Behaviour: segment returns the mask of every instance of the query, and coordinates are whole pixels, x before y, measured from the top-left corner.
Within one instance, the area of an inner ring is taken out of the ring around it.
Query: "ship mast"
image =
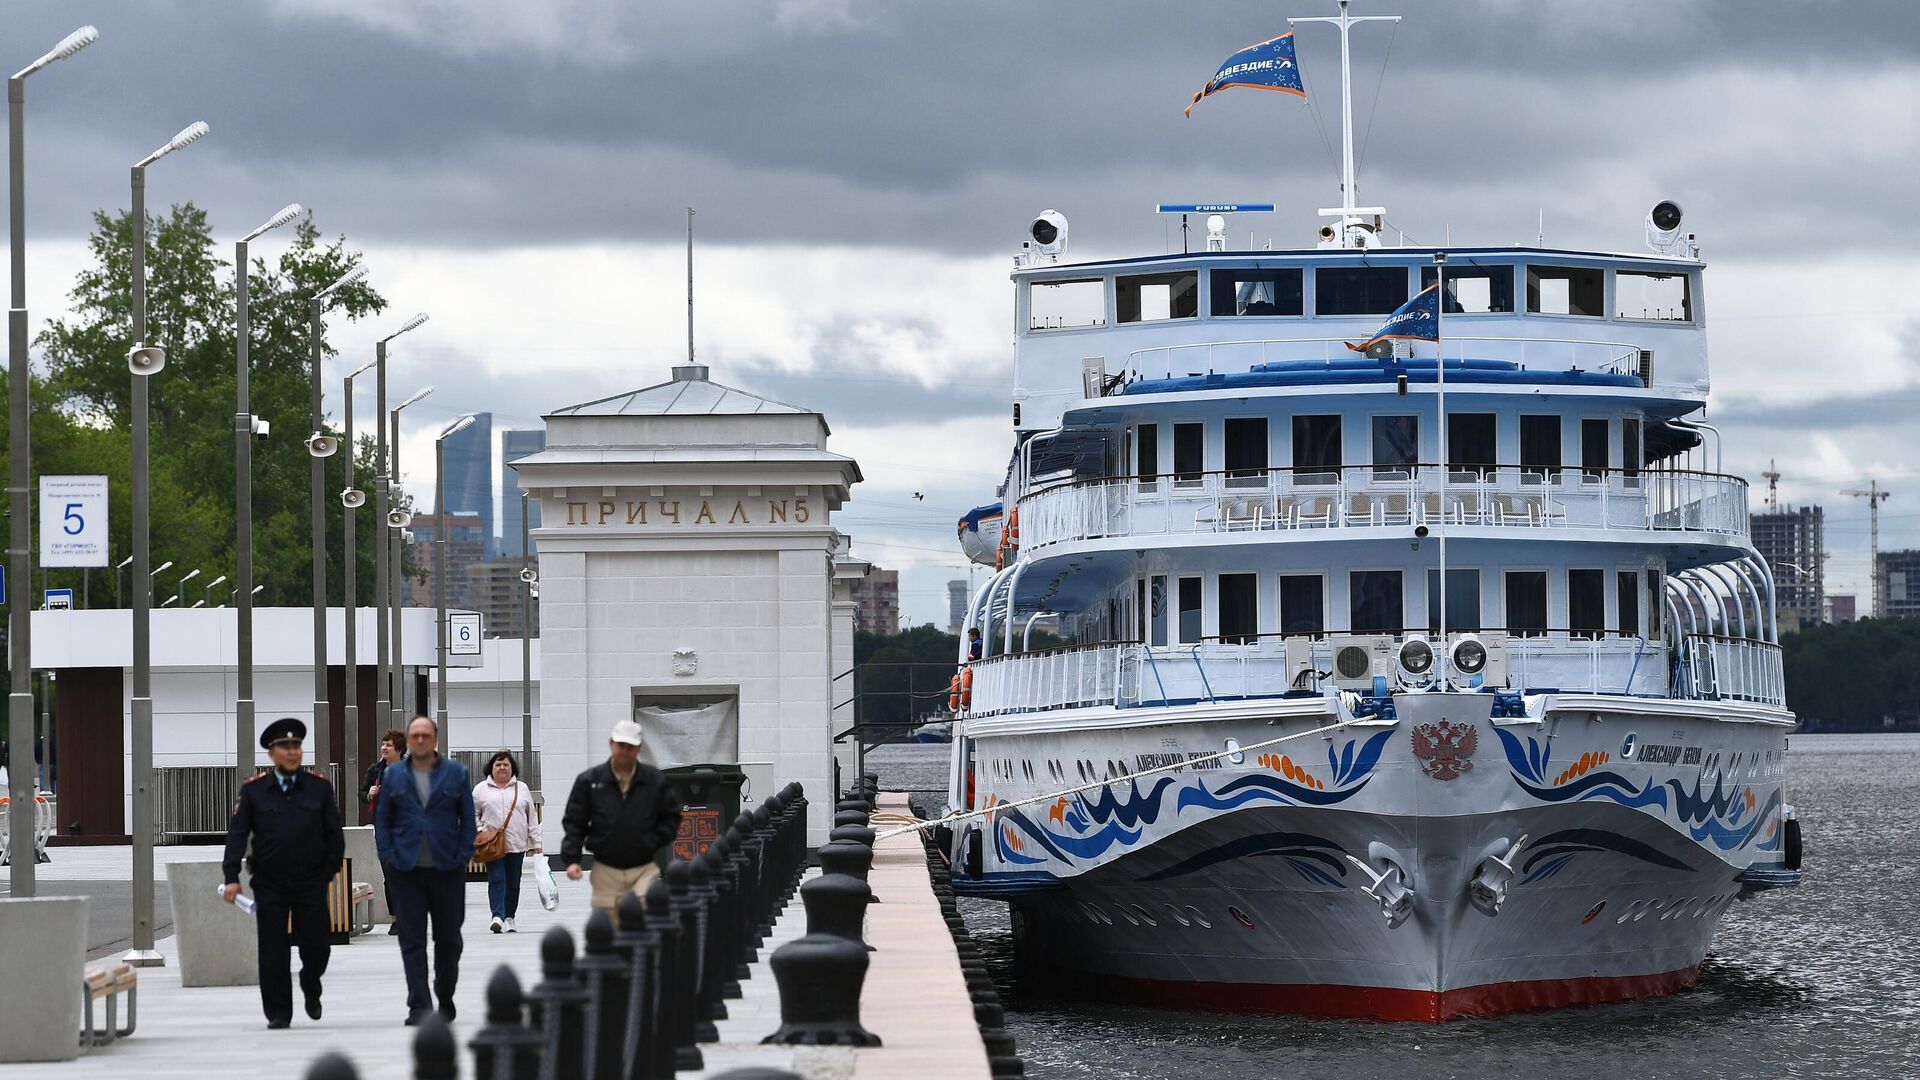
[[[1343,246],[1357,246],[1349,235],[1348,223],[1363,213],[1384,215],[1384,207],[1357,207],[1357,178],[1355,172],[1351,82],[1350,31],[1352,26],[1369,22],[1399,23],[1400,16],[1351,16],[1348,11],[1350,0],[1338,0],[1339,14],[1334,17],[1306,17],[1289,19],[1289,24],[1322,23],[1338,26],[1340,32],[1343,154],[1342,167],[1342,205],[1338,208],[1322,208],[1319,213],[1324,217],[1341,217],[1342,223],[1339,234]]]

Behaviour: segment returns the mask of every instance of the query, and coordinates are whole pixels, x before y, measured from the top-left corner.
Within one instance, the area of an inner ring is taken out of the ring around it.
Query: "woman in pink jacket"
[[[473,790],[477,829],[504,829],[506,855],[487,865],[489,903],[492,917],[489,928],[494,933],[515,933],[514,918],[517,908],[525,856],[541,854],[541,833],[530,790],[518,777],[517,762],[511,753],[503,750],[494,754],[489,760],[486,777]]]

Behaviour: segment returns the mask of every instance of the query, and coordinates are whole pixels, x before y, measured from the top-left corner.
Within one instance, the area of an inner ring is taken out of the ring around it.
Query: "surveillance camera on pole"
[[[265,441],[270,437],[271,431],[270,421],[256,417],[252,421],[252,431],[257,440]]]

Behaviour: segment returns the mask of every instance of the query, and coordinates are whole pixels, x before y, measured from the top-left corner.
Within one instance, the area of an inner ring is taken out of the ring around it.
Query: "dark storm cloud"
[[[1326,3],[1147,4],[847,4],[845,19],[774,3],[707,5],[662,16],[630,3],[552,5],[555,21],[590,10],[589,41],[569,50],[532,31],[546,6],[532,5],[488,32],[488,6],[366,2],[366,18],[346,18],[350,0],[308,8],[243,0],[82,6],[49,0],[13,9],[4,38],[22,62],[85,17],[101,25],[102,42],[30,84],[35,235],[78,235],[91,208],[124,205],[125,165],[192,118],[208,118],[215,136],[155,177],[155,203],[191,197],[239,222],[294,196],[317,207],[327,228],[462,247],[612,237],[668,239],[687,201],[709,208],[708,235],[719,242],[879,242],[966,252],[1006,249],[1025,215],[1047,204],[1070,205],[1078,232],[1118,248],[1158,242],[1163,226],[1144,211],[1155,199],[1269,197],[1298,209],[1334,201],[1333,168],[1309,108],[1264,94],[1224,95],[1183,121],[1179,108],[1226,52]],[[1387,200],[1409,232],[1520,233],[1541,206],[1565,243],[1636,237],[1639,212],[1656,186],[1689,194],[1705,220],[1738,210],[1765,228],[1723,228],[1721,251],[1819,237],[1819,223],[1795,207],[1831,194],[1831,163],[1794,154],[1802,129],[1775,130],[1748,161],[1706,147],[1728,125],[1755,124],[1737,80],[1831,72],[1836,80],[1913,67],[1920,48],[1920,4],[1506,3],[1372,5],[1407,15],[1399,30],[1358,30],[1355,85],[1362,129],[1371,128],[1362,194]],[[1300,49],[1329,139],[1339,116],[1330,29],[1303,28]],[[1912,133],[1912,102],[1889,101],[1883,114],[1832,116],[1869,144],[1885,124]],[[1902,169],[1863,169],[1851,177],[1851,197],[1894,199],[1911,180]],[[1313,222],[1297,210],[1275,239],[1293,243]],[[1662,98],[1667,84],[1689,85],[1690,97]]]

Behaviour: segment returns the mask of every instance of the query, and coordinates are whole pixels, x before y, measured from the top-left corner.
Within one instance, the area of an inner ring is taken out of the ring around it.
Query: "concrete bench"
[[[79,1053],[85,988],[82,979],[86,964],[87,900],[75,897],[0,899],[0,968],[17,987],[0,1011],[0,1063],[73,1060]]]
[[[137,972],[127,964],[88,968],[83,976],[84,1025],[80,1033],[79,1041],[82,1052],[114,1042],[118,1038],[133,1034],[137,1021]],[[96,1025],[95,1002],[104,1002],[104,1025]],[[121,1027],[117,1021],[118,1004],[124,996],[126,1024]]]
[[[223,901],[219,891],[225,877],[220,863],[212,861],[181,861],[167,864],[166,870],[175,932],[175,958],[183,987],[258,985],[257,934],[254,917]],[[243,871],[242,886],[250,886],[250,876]]]

